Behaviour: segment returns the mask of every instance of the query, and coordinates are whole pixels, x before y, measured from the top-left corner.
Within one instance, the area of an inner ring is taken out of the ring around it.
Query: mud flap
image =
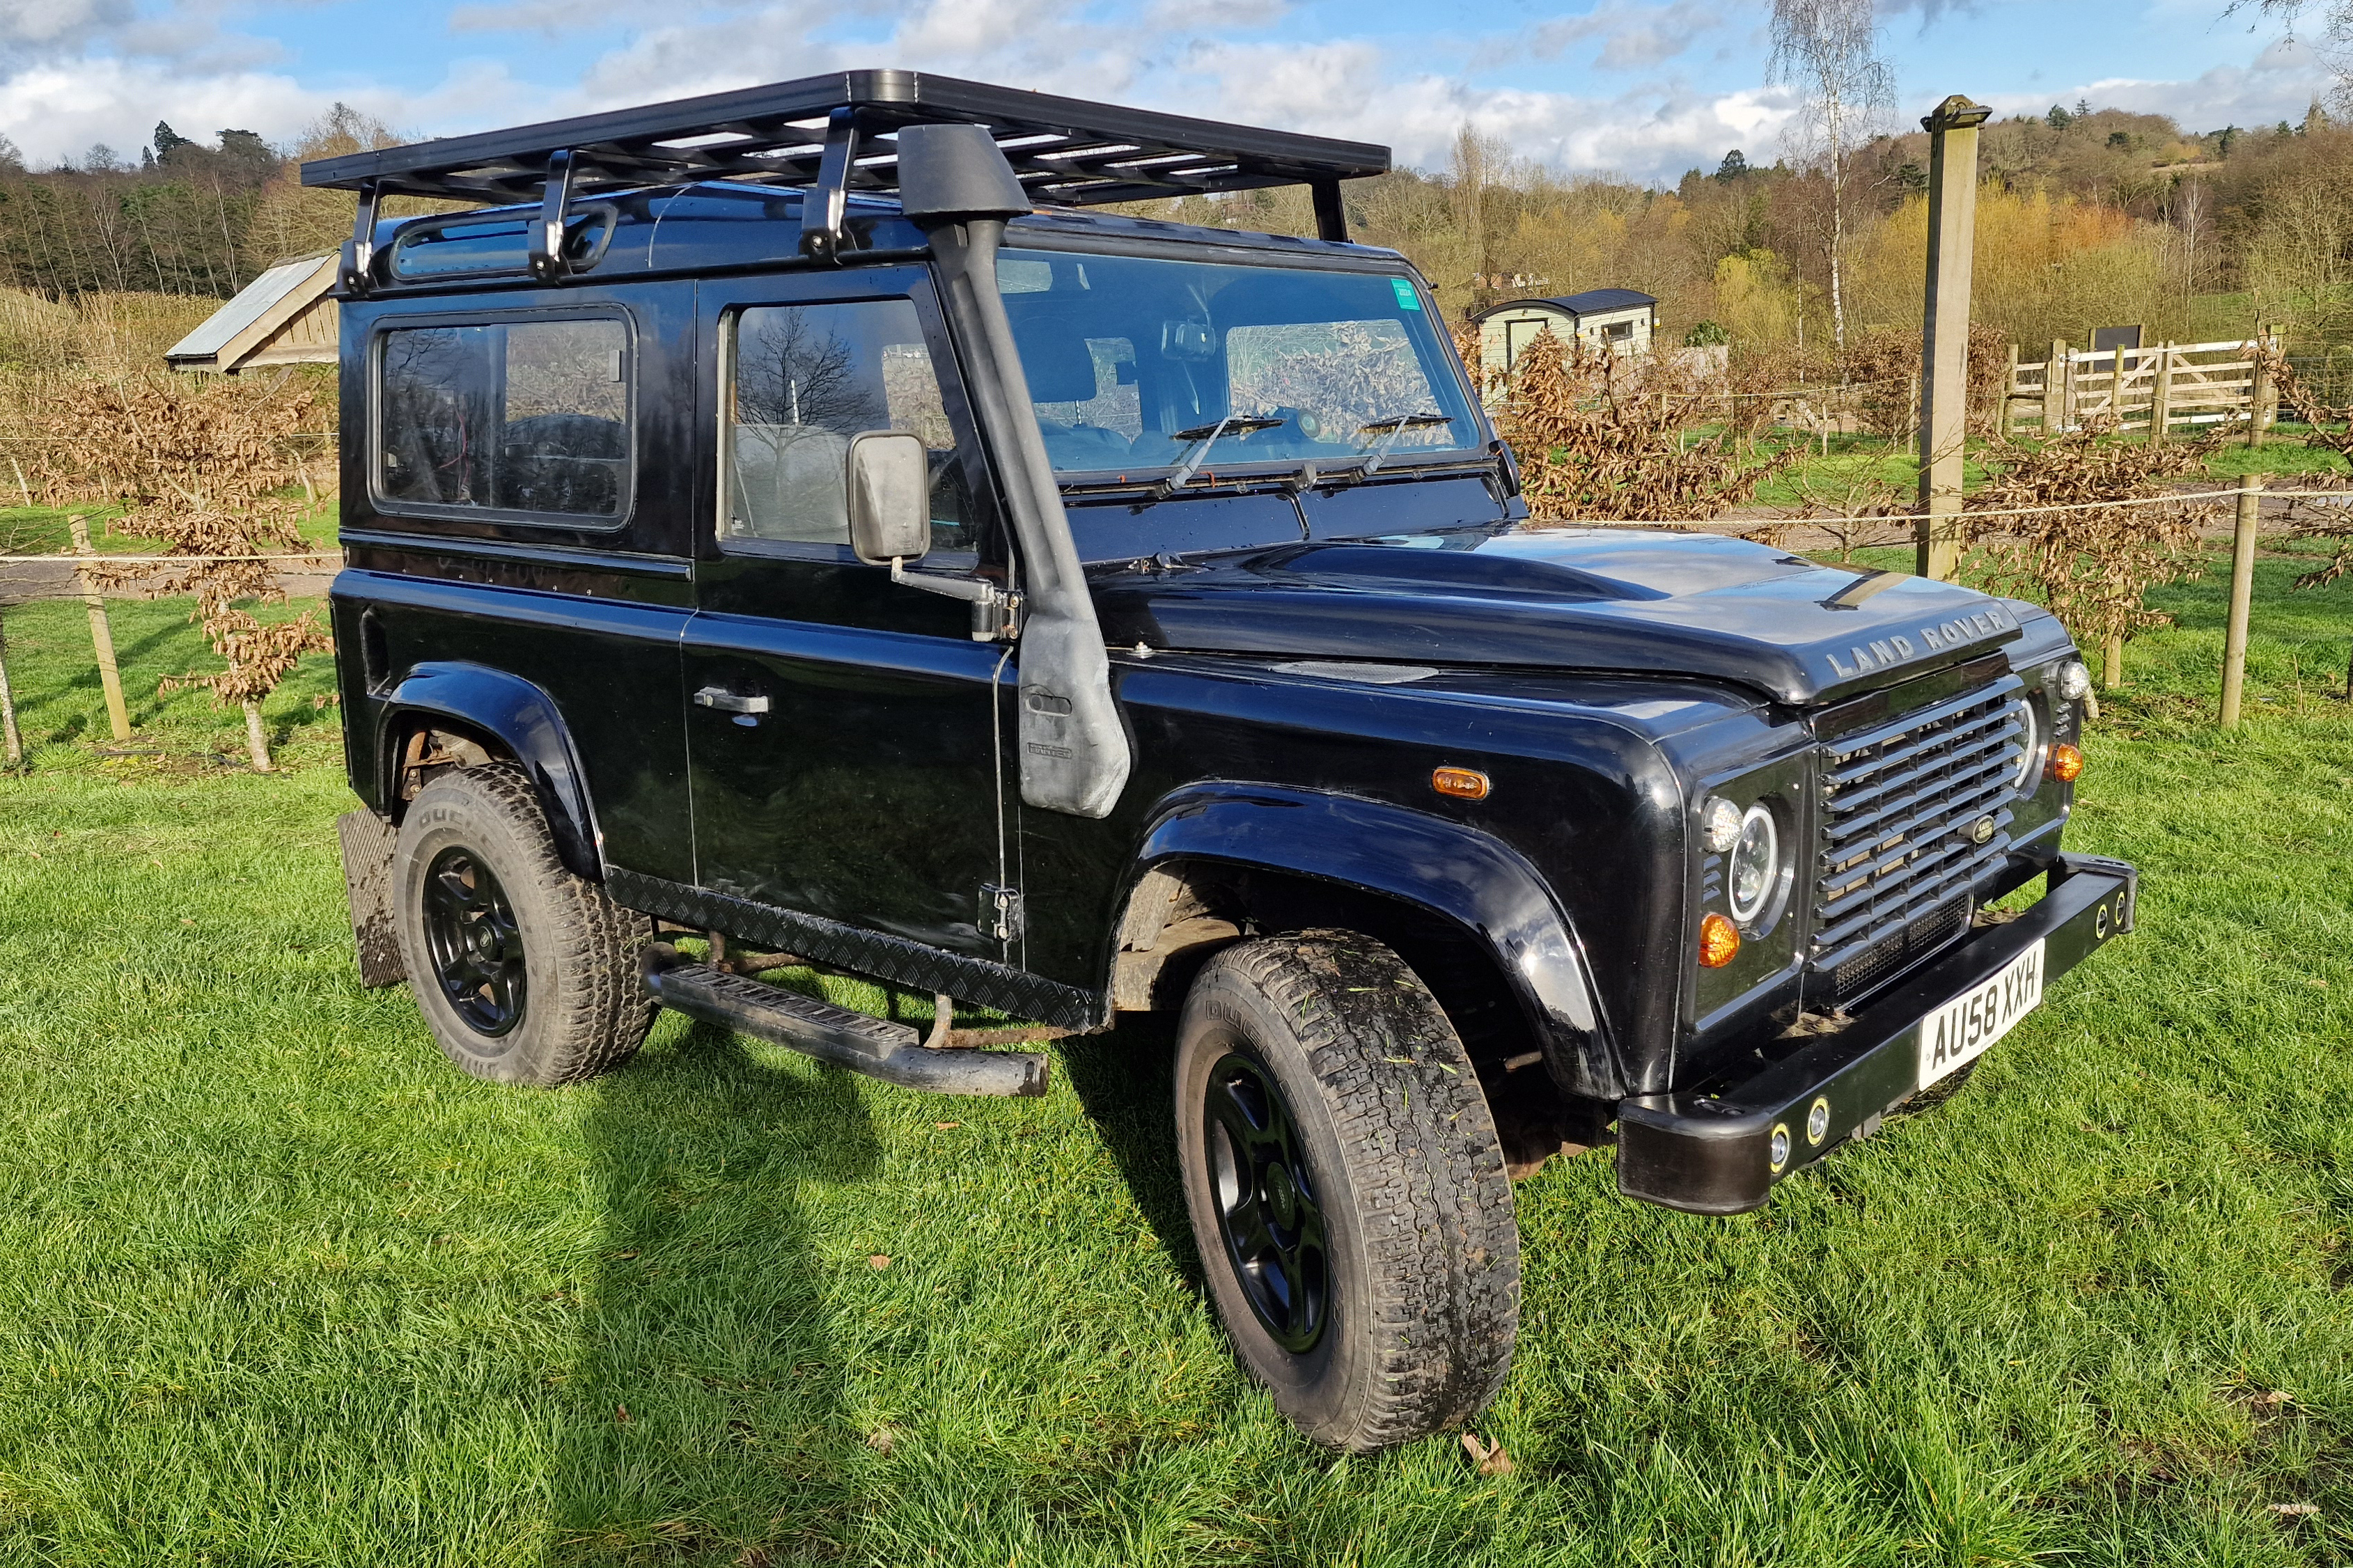
[[[396,834],[388,819],[364,808],[343,815],[337,819],[361,984],[370,989],[401,984],[406,978],[391,907],[391,873]]]

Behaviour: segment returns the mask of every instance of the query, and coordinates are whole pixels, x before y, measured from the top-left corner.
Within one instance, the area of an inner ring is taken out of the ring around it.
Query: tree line
[[[161,122],[135,159],[98,144],[74,163],[33,171],[15,148],[0,137],[0,286],[57,302],[98,294],[142,292],[227,298],[276,261],[331,248],[348,235],[352,211],[348,195],[303,190],[298,178],[301,161],[397,142],[385,126],[339,103],[288,147],[275,147],[253,131],[218,130],[209,144]]]

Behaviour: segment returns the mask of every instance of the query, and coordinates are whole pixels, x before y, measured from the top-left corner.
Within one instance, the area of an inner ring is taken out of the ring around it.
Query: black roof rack
[[[839,247],[844,193],[896,190],[896,153],[886,139],[901,126],[932,121],[986,124],[1028,192],[1043,204],[1086,205],[1299,184],[1310,184],[1323,237],[1345,239],[1337,182],[1388,171],[1388,148],[1106,105],[913,71],[859,70],[310,162],[301,168],[304,185],[358,190],[364,230],[355,232],[357,279],[346,266],[346,286],[364,289],[376,198],[392,193],[501,205],[539,197],[558,221],[569,198],[614,189],[715,180],[807,188],[823,205],[804,220],[803,250],[823,260]],[[534,235],[533,270],[545,279],[562,273],[560,227],[545,241]]]

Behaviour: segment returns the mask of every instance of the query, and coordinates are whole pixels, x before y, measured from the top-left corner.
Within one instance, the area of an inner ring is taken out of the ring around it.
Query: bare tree
[[[1830,185],[1829,289],[1834,340],[1842,350],[1845,340],[1843,282],[1844,197],[1847,153],[1894,105],[1894,77],[1889,64],[1880,55],[1881,41],[1873,0],[1773,0],[1768,79],[1804,92],[1808,127],[1823,156]]]

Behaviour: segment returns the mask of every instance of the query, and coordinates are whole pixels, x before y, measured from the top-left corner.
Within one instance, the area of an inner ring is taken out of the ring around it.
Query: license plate
[[[2040,939],[1997,973],[1930,1014],[1921,1024],[1919,1035],[1919,1088],[1926,1089],[1977,1058],[2004,1036],[2042,1001],[2044,942]]]

